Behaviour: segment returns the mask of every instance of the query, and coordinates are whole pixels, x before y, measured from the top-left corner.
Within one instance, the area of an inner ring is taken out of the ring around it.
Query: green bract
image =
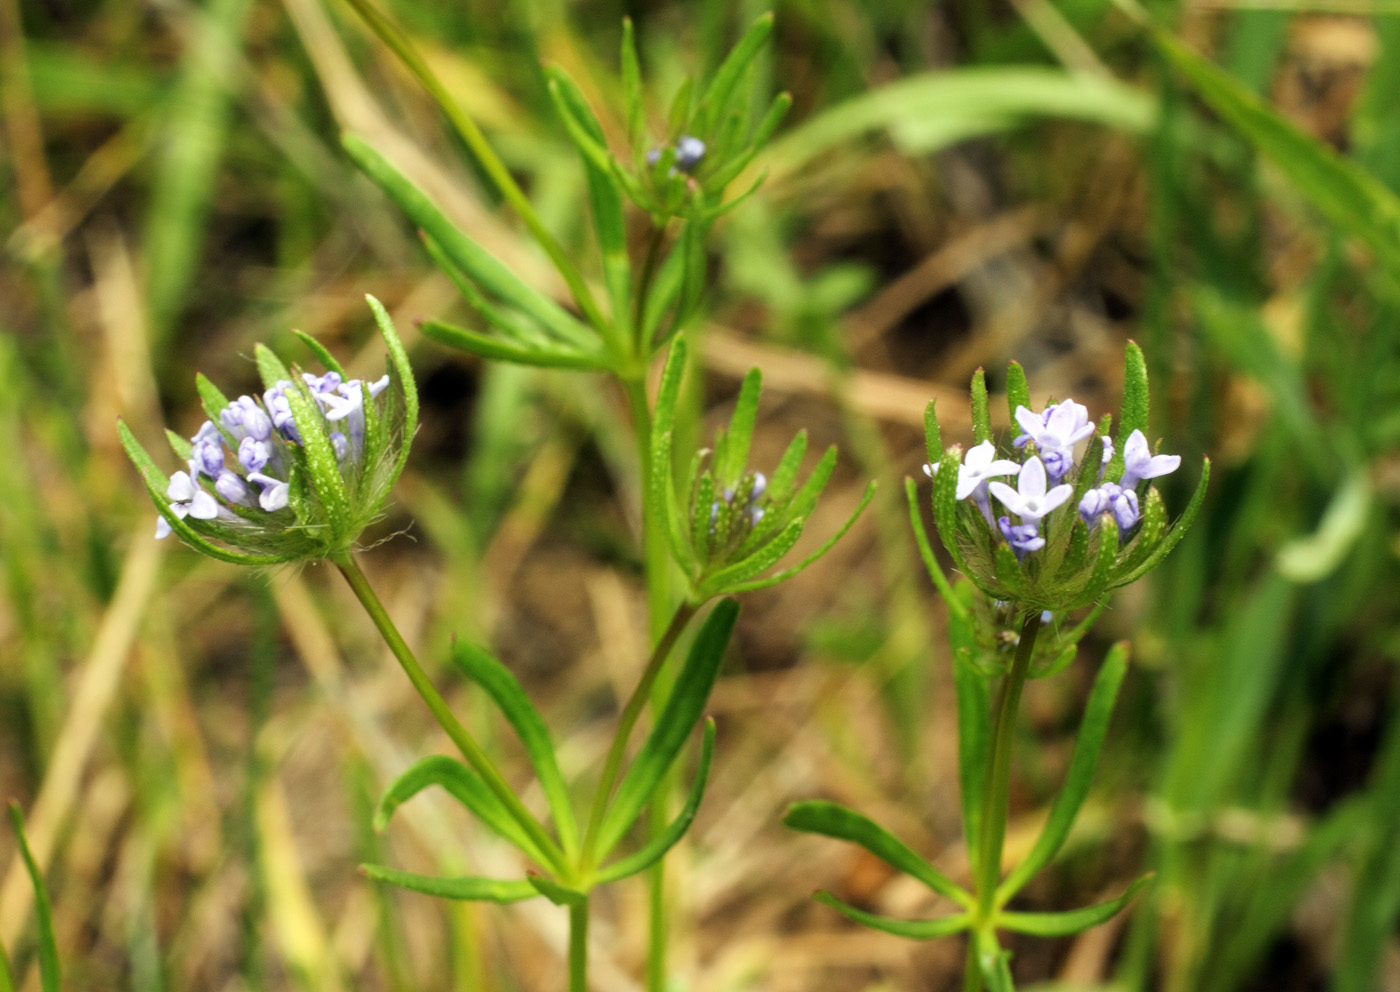
[[[416,388],[406,354],[386,311],[374,297],[367,298],[388,351],[387,374],[375,384],[345,379],[343,369],[321,345],[305,335],[298,334],[328,370],[319,377],[285,365],[265,346],[255,348],[258,368],[267,392],[260,398],[242,396],[231,402],[203,375],[196,380],[208,420],[191,442],[167,431],[171,446],[190,468],[167,477],[122,421],[117,425],[122,442],[141,475],[164,522],[156,534],[173,533],[200,552],[220,560],[253,566],[338,557],[353,548],[361,533],[379,514],[407,459],[418,416]]]
[[[795,546],[837,462],[835,446],[828,448],[807,480],[799,486],[797,476],[808,444],[805,430],[794,438],[769,479],[747,468],[746,461],[754,429],[761,384],[760,372],[755,368],[745,377],[728,429],[720,429],[714,447],[695,454],[679,494],[673,472],[675,410],[685,363],[686,341],[678,337],[673,344],[661,379],[653,436],[650,500],[664,513],[672,554],[689,581],[692,602],[702,602],[711,597],[764,588],[789,578],[818,560],[844,535],[873,497],[876,483],[870,482],[857,508],[837,532],[795,566],[763,575]]]

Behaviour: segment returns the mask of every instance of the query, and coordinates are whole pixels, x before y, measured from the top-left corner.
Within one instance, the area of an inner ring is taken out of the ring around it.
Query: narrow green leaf
[[[973,897],[896,837],[862,814],[834,802],[822,801],[807,801],[792,804],[781,821],[790,828],[855,843],[894,868],[918,880],[935,892],[969,908],[973,905]]]
[[[1103,923],[1118,913],[1138,891],[1154,877],[1149,873],[1133,882],[1125,892],[1118,898],[1079,909],[1062,912],[1000,912],[995,919],[995,927],[1016,932],[1045,937],[1052,937],[1073,935]]]
[[[914,532],[921,558],[931,579],[950,610],[961,617],[966,619],[966,611],[956,596],[934,554],[927,535],[919,508],[917,496],[917,486],[912,478],[905,478],[906,497],[909,508],[911,527]]]
[[[744,581],[765,571],[787,554],[798,541],[805,525],[805,520],[797,518],[786,525],[784,529],[749,556],[709,576],[702,585],[702,596],[720,594]]]
[[[974,435],[975,439],[979,444],[992,439],[988,395],[984,370],[979,367],[974,374],[971,384],[971,405]]]
[[[643,160],[645,136],[645,102],[642,88],[641,75],[633,22],[630,17],[623,17],[620,63],[624,97],[624,103],[630,144],[638,164]]]
[[[257,367],[265,389],[271,389],[280,381],[291,382],[293,377],[287,367],[276,354],[263,344],[259,343],[255,345],[255,358]]]
[[[343,379],[347,378],[344,369],[331,352],[315,338],[300,330],[294,329],[290,332],[295,336],[306,346],[328,371],[332,371],[340,375]]]
[[[1149,404],[1149,392],[1145,357],[1135,342],[1129,341],[1125,353],[1122,409],[1120,414],[1114,455],[1106,474],[1106,479],[1115,480],[1121,477],[1124,464],[1124,451],[1127,440],[1135,430],[1142,430],[1145,436],[1148,428]]]
[[[935,472],[932,491],[932,504],[935,524],[941,541],[958,569],[966,576],[970,573],[962,554],[957,529],[957,511],[956,488],[963,453],[960,446],[955,445],[945,450],[939,462],[939,470]]]
[[[942,454],[941,431],[937,421],[935,408],[936,400],[930,400],[926,406],[924,414],[924,420],[926,447],[926,453],[929,464],[937,464]]]
[[[772,30],[774,19],[772,12],[767,12],[755,20],[721,64],[705,91],[696,114],[696,130],[706,135],[730,105],[734,90],[758,52],[766,42]]]
[[[680,245],[673,245],[658,268],[643,305],[642,338],[645,348],[649,348],[656,338],[663,318],[678,302],[685,278],[685,254]]]
[[[1367,244],[1392,275],[1400,274],[1400,199],[1365,169],[1299,129],[1241,83],[1196,54],[1172,34],[1160,30],[1153,33],[1154,40],[1167,58],[1214,110],[1290,178],[1302,194],[1337,227]]]
[[[606,856],[631,826],[653,795],[703,711],[716,678],[740,608],[733,599],[723,599],[712,611],[697,635],[671,693],[648,738],[619,785],[613,801],[606,812],[600,832],[599,858]]]
[[[715,507],[714,517],[718,518],[718,509],[715,505],[715,483],[712,475],[707,472],[702,474],[696,486],[690,523],[691,535],[691,543],[698,561],[703,565],[708,563],[711,544],[711,508]]]
[[[366,298],[388,352],[391,378],[390,388],[396,396],[401,394],[405,406],[401,437],[399,441],[399,456],[391,476],[385,484],[387,489],[399,477],[406,463],[413,439],[417,431],[419,412],[419,401],[416,384],[407,354],[387,311],[375,297],[367,294]]]
[[[181,460],[186,462],[191,459],[193,450],[191,442],[175,432],[167,428],[165,432],[167,440],[176,456]]]
[[[699,564],[687,536],[687,521],[679,500],[671,473],[673,454],[673,434],[669,431],[654,435],[652,483],[652,497],[654,505],[662,508],[665,516],[666,531],[671,550],[676,561],[688,576],[693,576]]]
[[[1075,608],[1096,604],[1106,592],[1119,549],[1119,531],[1115,520],[1111,514],[1102,514],[1098,524],[1099,544],[1093,570],[1080,593]]]
[[[551,864],[549,860],[480,777],[460,762],[442,755],[433,755],[418,761],[395,779],[388,787],[379,802],[374,817],[375,831],[383,831],[396,809],[423,790],[434,786],[441,787],[466,807],[486,826],[540,864]]]
[[[548,348],[533,348],[515,344],[494,336],[430,318],[418,325],[424,335],[452,347],[489,359],[539,367],[593,370],[605,367],[606,361],[599,356],[592,355],[552,342]]]
[[[687,353],[687,345],[683,335],[677,335],[673,340],[663,369],[654,410],[654,431],[661,433],[668,433],[673,429],[680,392],[680,385],[685,372]]]
[[[59,992],[61,972],[54,931],[50,898],[41,872],[29,846],[19,805],[12,801],[9,805],[9,814],[19,847],[20,853],[34,891],[34,907],[37,926],[37,951],[40,973],[40,984],[43,992]]]
[[[349,496],[329,434],[327,423],[307,384],[299,375],[291,380],[291,387],[284,390],[296,426],[301,438],[300,448],[304,454],[315,497],[324,509],[335,533],[342,533],[348,524],[351,510]]]
[[[390,197],[418,228],[434,240],[460,270],[487,290],[517,309],[531,316],[558,338],[585,349],[597,343],[593,331],[574,318],[564,309],[529,286],[498,259],[453,225],[424,194],[376,151],[355,135],[346,133],[342,138],[342,145],[358,167]]]
[[[737,398],[724,443],[716,452],[714,470],[717,479],[721,484],[730,485],[737,481],[744,470],[756,421],[757,409],[761,391],[761,371],[755,367],[746,374]]]
[[[1009,415],[1012,423],[1016,423],[1016,410],[1020,407],[1031,409],[1030,393],[1024,369],[1019,363],[1013,360],[1008,364],[1007,383],[1007,395]]]
[[[502,903],[511,903],[533,898],[540,894],[537,888],[524,879],[510,880],[469,876],[449,878],[426,876],[372,864],[364,864],[360,870],[371,880],[384,882],[409,890],[445,899]]]
[[[678,816],[639,851],[608,866],[597,875],[596,881],[600,884],[614,881],[637,874],[660,860],[684,835],[695,818],[702,800],[711,764],[715,734],[715,725],[713,719],[706,718],[699,765],[685,804]]]
[[[485,689],[510,723],[525,748],[554,818],[565,853],[571,859],[578,853],[578,835],[568,790],[558,765],[553,742],[545,722],[514,675],[497,659],[479,647],[460,640],[453,645],[451,657],[470,679]]]
[[[228,407],[229,402],[223,393],[206,377],[201,373],[196,373],[196,387],[201,399],[203,407],[209,419],[217,425],[220,424],[220,415],[224,409]]]
[[[1182,515],[1167,533],[1156,549],[1143,564],[1120,580],[1116,580],[1118,585],[1127,585],[1137,580],[1161,562],[1180,541],[1189,530],[1203,502],[1210,473],[1210,460],[1206,457],[1203,461],[1203,469],[1198,485]]]
[[[1094,681],[1063,787],[1033,848],[1024,860],[1012,870],[997,889],[996,904],[1003,905],[1054,858],[1064,843],[1088,793],[1107,732],[1118,691],[1128,668],[1129,650],[1128,642],[1120,642],[1112,648]]]
[[[794,496],[784,511],[792,516],[809,517],[834,470],[837,458],[837,451],[834,445],[826,450],[806,481]]]
[[[667,116],[667,128],[670,135],[677,136],[690,118],[695,92],[694,78],[686,77],[681,83],[671,101]],[[674,151],[665,147],[662,151],[662,161],[658,163],[656,168],[664,174],[664,170],[670,163],[665,160],[668,152]]]
[[[815,551],[791,568],[778,572],[766,577],[737,584],[731,587],[735,593],[753,591],[775,585],[801,572],[825,555],[847,532],[851,528],[874,497],[877,486],[876,480],[871,480],[867,486],[860,503],[843,525]]]
[[[851,906],[825,891],[818,891],[813,898],[817,901],[837,911],[860,925],[896,936],[919,940],[933,939],[958,933],[969,928],[971,923],[970,915],[966,912],[935,920],[904,920],[885,917],[863,911]]]
[[[787,498],[793,487],[807,448],[808,436],[805,427],[796,434],[781,458],[769,482],[768,492],[773,502],[779,502]]]

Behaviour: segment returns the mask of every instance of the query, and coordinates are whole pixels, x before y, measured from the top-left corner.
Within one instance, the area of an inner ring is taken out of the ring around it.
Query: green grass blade
[[[20,809],[17,803],[11,802],[9,806],[9,814],[24,865],[34,891],[34,906],[37,928],[37,953],[40,971],[40,984],[43,992],[58,992],[61,978],[61,971],[54,932],[51,903],[42,874],[29,846]]]
[[[635,875],[660,860],[684,835],[695,818],[702,800],[711,764],[715,734],[714,719],[706,719],[699,765],[685,803],[677,817],[639,851],[612,864],[598,874],[596,882],[606,883]]]
[[[932,549],[919,509],[916,482],[911,478],[905,478],[906,497],[909,508],[911,526],[921,558],[932,581],[951,612],[963,620],[967,620],[967,612],[961,601],[957,598]]]
[[[1400,276],[1400,198],[1362,168],[1300,130],[1241,83],[1195,53],[1171,33],[1158,30],[1152,35],[1158,47],[1207,104],[1284,173],[1310,202],[1340,230],[1364,242],[1393,276]]]
[[[864,815],[836,803],[827,801],[807,801],[792,804],[781,821],[789,828],[854,843],[897,870],[918,880],[935,892],[969,908],[973,905],[972,896],[889,832]]]
[[[545,722],[514,675],[497,659],[479,647],[460,640],[453,645],[451,657],[467,676],[487,692],[510,723],[526,750],[554,817],[565,853],[572,859],[578,852],[578,837],[568,790],[558,765],[553,741]]]
[[[1061,848],[1088,793],[1111,718],[1118,691],[1128,668],[1129,650],[1127,642],[1120,642],[1111,649],[1096,678],[1090,694],[1063,787],[1033,848],[1023,861],[1014,868],[998,888],[996,895],[997,904],[1002,905],[1051,861]]]
[[[450,900],[510,903],[533,898],[541,893],[526,880],[508,880],[469,876],[449,878],[426,876],[372,864],[361,865],[360,871],[369,879],[387,883],[416,892]]]
[[[670,695],[651,733],[619,785],[613,801],[605,815],[600,832],[599,858],[611,851],[650,800],[702,713],[715,681],[739,611],[739,605],[732,599],[724,599],[714,608],[698,633]]]

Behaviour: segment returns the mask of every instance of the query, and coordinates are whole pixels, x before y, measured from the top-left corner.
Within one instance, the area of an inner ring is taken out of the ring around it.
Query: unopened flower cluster
[[[286,393],[295,386],[290,380],[279,380],[258,399],[242,394],[219,413],[219,424],[207,419],[191,440],[189,472],[175,472],[166,491],[172,512],[179,518],[238,520],[240,511],[257,509],[269,514],[288,509],[290,484],[288,445],[302,442]],[[389,384],[389,375],[367,384],[356,378],[345,382],[339,373],[332,371],[322,375],[300,374],[330,430],[326,431],[341,470],[353,471],[363,454],[365,429],[364,398],[376,398]],[[173,532],[170,524],[163,515],[157,522],[156,537],[161,540]]]
[[[1068,398],[1036,411],[1013,400],[1012,415],[1019,430],[1009,453],[999,453],[991,438],[986,415],[986,393],[981,371],[974,380],[974,421],[980,423],[978,443],[966,451],[956,445],[946,450],[941,461],[923,468],[935,480],[933,504],[940,537],[960,570],[991,599],[1015,605],[1019,611],[1076,609],[1098,603],[1108,591],[1136,580],[1161,561],[1185,532],[1203,496],[1209,466],[1179,524],[1169,528],[1161,493],[1149,482],[1177,471],[1182,461],[1178,455],[1154,453],[1140,424],[1146,424],[1146,371],[1140,350],[1131,345],[1125,372],[1134,398],[1126,435],[1110,436],[1111,417],[1093,423],[1086,407]],[[1021,396],[1026,396],[1024,374],[1013,362],[1012,375]],[[939,437],[936,422],[930,422],[930,450],[937,450]],[[956,463],[956,474],[945,478],[939,467]]]

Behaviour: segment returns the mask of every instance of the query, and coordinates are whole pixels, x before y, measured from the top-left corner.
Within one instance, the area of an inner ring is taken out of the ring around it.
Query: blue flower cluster
[[[1038,414],[1024,406],[1017,406],[1014,417],[1022,432],[1013,443],[1018,450],[1035,452],[1023,462],[1000,458],[990,440],[969,449],[959,467],[956,499],[973,501],[988,524],[998,530],[1020,560],[1046,545],[1040,522],[1072,498],[1076,487],[1064,481],[1075,466],[1075,447],[1096,433],[1086,408],[1070,399],[1046,407]],[[1140,481],[1160,477],[1175,471],[1180,466],[1180,455],[1153,455],[1141,430],[1134,430],[1124,444],[1124,469],[1118,481],[1103,482],[1104,472],[1116,453],[1111,438],[1104,436],[1095,487],[1082,493],[1077,512],[1091,529],[1108,513],[1116,524],[1120,542],[1126,542],[1141,518],[1137,486]],[[994,517],[992,496],[1009,513]],[[933,477],[939,464],[924,465],[925,473]],[[998,480],[1015,476],[1016,488]]]
[[[236,517],[231,507],[275,513],[288,507],[290,487],[289,459],[285,450],[288,443],[302,443],[287,394],[293,382],[280,379],[258,399],[242,394],[218,413],[218,423],[207,419],[190,441],[189,471],[172,474],[166,493],[175,516],[206,520]],[[365,423],[364,396],[376,397],[390,384],[388,375],[368,384],[358,379],[345,380],[333,371],[318,376],[302,372],[302,378],[327,424],[331,443],[343,475],[358,465],[364,450]],[[157,521],[156,539],[166,538],[173,530],[163,516]],[[212,494],[202,481],[206,478],[212,487]],[[227,464],[231,453],[235,465]]]

